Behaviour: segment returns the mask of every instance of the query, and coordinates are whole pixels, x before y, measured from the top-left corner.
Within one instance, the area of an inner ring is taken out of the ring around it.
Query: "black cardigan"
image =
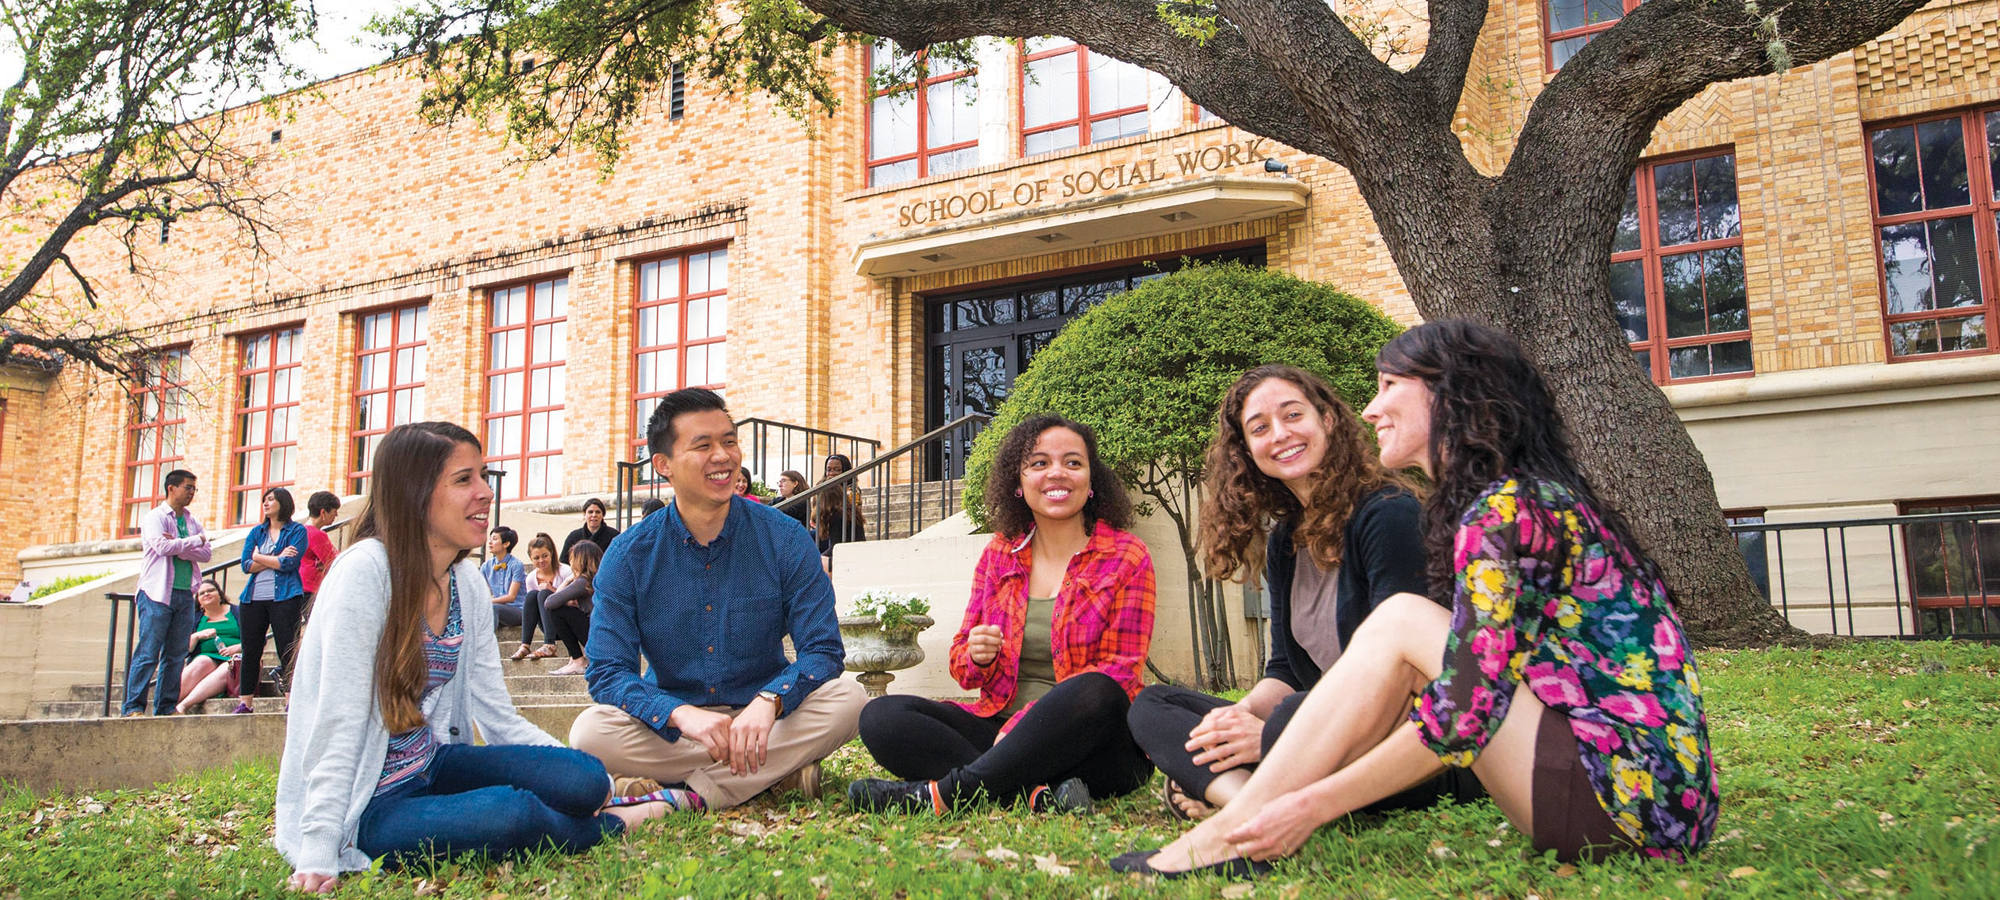
[[[1422,505],[1413,495],[1389,486],[1364,497],[1346,525],[1336,592],[1336,623],[1342,647],[1350,646],[1353,634],[1367,615],[1389,596],[1403,592],[1428,595],[1422,535]],[[1324,674],[1291,631],[1290,598],[1297,558],[1292,540],[1296,522],[1288,518],[1277,522],[1269,535],[1266,554],[1265,586],[1271,605],[1271,649],[1264,676],[1285,682],[1295,690],[1309,690]],[[1450,598],[1430,598],[1449,609]]]

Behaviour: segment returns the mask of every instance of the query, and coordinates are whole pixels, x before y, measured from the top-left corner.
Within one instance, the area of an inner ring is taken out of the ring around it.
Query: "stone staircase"
[[[878,505],[874,490],[863,490],[864,512],[868,518],[871,539],[895,540],[907,538],[964,508],[964,480],[953,481],[890,485],[883,490],[884,496]],[[885,531],[879,538],[873,537],[878,518]]]
[[[507,659],[519,646],[518,640],[499,641],[503,672],[510,695],[521,714],[560,739],[566,739],[570,723],[591,702],[583,675],[554,675],[549,672],[569,662],[565,652],[548,659],[515,661]],[[37,702],[31,713],[33,720],[98,718],[104,709],[104,690],[101,684],[72,686],[65,697]],[[261,685],[256,715],[282,715],[284,709],[275,684],[266,678]],[[235,706],[236,698],[216,697],[195,706],[192,714],[228,714]],[[121,670],[111,689],[111,714],[116,717],[124,694]],[[263,662],[267,668],[277,665],[276,649],[267,646]],[[517,628],[501,628],[502,636],[519,634]]]

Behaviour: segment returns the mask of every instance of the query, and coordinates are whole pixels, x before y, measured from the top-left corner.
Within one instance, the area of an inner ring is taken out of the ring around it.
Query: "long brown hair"
[[[594,587],[594,576],[598,570],[602,552],[594,542],[580,541],[570,552],[568,565],[572,568],[572,582],[580,582],[587,587]]]
[[[1226,393],[1218,412],[1217,431],[1206,453],[1204,495],[1198,541],[1210,577],[1254,581],[1262,577],[1267,519],[1294,520],[1293,546],[1328,570],[1340,564],[1346,523],[1363,496],[1390,484],[1414,492],[1412,484],[1403,475],[1383,469],[1376,449],[1358,417],[1323,378],[1301,368],[1276,364],[1257,367],[1243,374]],[[1317,412],[1330,421],[1327,451],[1316,473],[1308,504],[1302,507],[1294,494],[1279,480],[1260,471],[1251,455],[1241,419],[1248,394],[1270,379],[1282,379],[1298,388]]]
[[[384,725],[392,735],[426,724],[420,704],[429,671],[422,644],[426,598],[433,587],[433,560],[427,535],[428,511],[432,495],[453,450],[461,444],[481,447],[475,435],[460,426],[442,421],[401,425],[389,431],[375,453],[368,507],[356,528],[356,541],[373,537],[383,543],[389,564],[390,597],[387,617],[378,642],[374,672],[378,705]],[[461,551],[454,563],[465,558],[467,551]]]
[[[1575,459],[1568,430],[1542,374],[1512,338],[1492,328],[1465,320],[1448,319],[1417,326],[1391,340],[1377,354],[1379,372],[1423,380],[1431,392],[1429,462],[1436,488],[1425,504],[1424,533],[1428,576],[1434,596],[1451,597],[1456,575],[1451,556],[1461,520],[1471,505],[1496,481],[1514,478],[1530,497],[1539,483],[1557,483],[1593,512],[1630,554],[1629,560],[1648,576],[1659,577],[1659,570],[1619,511],[1601,499]]]
[[[533,550],[542,549],[548,553],[555,571],[559,572],[563,562],[559,557],[557,547],[551,536],[546,533],[537,533],[529,542],[527,548],[530,558],[530,565],[533,566]],[[539,572],[539,566],[535,570]]]

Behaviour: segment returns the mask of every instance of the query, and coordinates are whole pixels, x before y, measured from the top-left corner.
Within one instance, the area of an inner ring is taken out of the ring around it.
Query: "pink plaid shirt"
[[[1061,589],[1054,601],[1051,632],[1055,674],[1059,682],[1085,672],[1100,672],[1119,682],[1130,698],[1143,687],[1140,675],[1150,644],[1156,598],[1153,566],[1146,545],[1134,536],[1098,521],[1086,546],[1069,561]],[[1032,533],[1019,539],[996,535],[982,555],[975,572],[972,594],[961,629],[953,640],[949,655],[950,672],[961,686],[981,692],[978,701],[958,705],[983,718],[1004,710],[1015,696],[1027,614],[1027,584],[1032,561]],[[978,625],[998,625],[1004,637],[998,656],[988,666],[977,666],[968,657],[967,634]],[[1013,729],[1026,707],[1007,721],[1002,732]]]

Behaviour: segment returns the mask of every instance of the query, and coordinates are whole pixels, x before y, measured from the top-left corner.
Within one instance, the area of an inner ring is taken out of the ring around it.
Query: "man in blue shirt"
[[[518,542],[518,533],[510,527],[502,525],[492,528],[487,542],[488,558],[481,570],[488,584],[494,606],[496,627],[521,627],[523,621],[526,567],[512,552]]]
[[[596,576],[587,678],[595,705],[577,717],[569,744],[599,757],[615,775],[655,780],[675,791],[675,805],[718,809],[738,805],[780,781],[817,796],[818,761],[854,737],[866,694],[855,682],[841,680],[844,658],[832,588],[810,536],[785,514],[735,495],[733,486],[742,458],[735,426],[719,395],[707,389],[684,389],[664,396],[647,425],[653,465],[674,487],[673,502],[659,514],[644,518],[611,545]],[[787,663],[782,641],[790,636],[797,660]],[[640,656],[650,665],[642,676]]]

